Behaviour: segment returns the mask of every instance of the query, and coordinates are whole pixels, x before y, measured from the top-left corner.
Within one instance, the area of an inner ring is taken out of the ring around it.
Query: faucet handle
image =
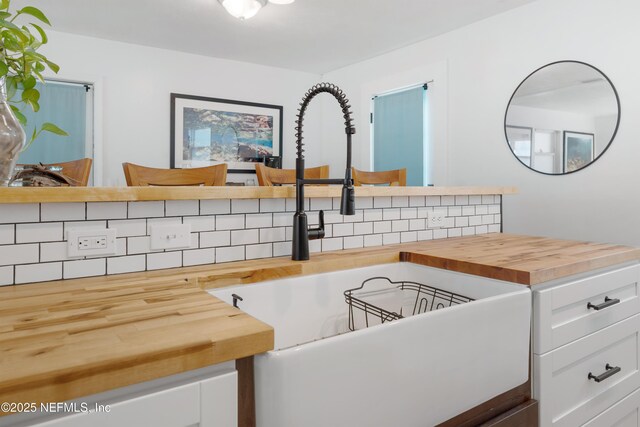
[[[321,239],[325,237],[325,232],[324,211],[320,209],[319,214],[319,227],[315,228],[311,228],[308,230],[308,234],[309,240]]]

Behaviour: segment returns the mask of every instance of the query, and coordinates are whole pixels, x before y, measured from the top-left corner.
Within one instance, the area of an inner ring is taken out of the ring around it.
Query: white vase
[[[25,132],[17,118],[11,109],[6,99],[6,93],[5,78],[1,78],[0,81],[0,187],[7,187],[13,174],[16,163],[20,152],[23,148],[26,140],[26,136]]]

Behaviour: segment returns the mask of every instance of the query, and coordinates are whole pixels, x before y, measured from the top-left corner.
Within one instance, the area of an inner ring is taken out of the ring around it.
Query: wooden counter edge
[[[164,200],[190,200],[288,198],[295,197],[295,187],[266,187],[248,186],[246,187],[57,187],[53,188],[37,187],[0,188],[0,204],[47,203],[95,202],[159,201]],[[506,186],[487,186],[483,187],[461,186],[459,187],[356,187],[356,197],[418,196],[516,194],[517,188]],[[341,197],[341,188],[337,186],[310,186],[305,191],[305,197],[312,198]]]

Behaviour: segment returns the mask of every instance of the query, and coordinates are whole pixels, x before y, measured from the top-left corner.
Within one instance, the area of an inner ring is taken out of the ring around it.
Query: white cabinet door
[[[33,424],[32,427],[85,427],[89,426],[94,427],[104,427],[104,419],[100,419],[99,414],[91,413],[82,413],[80,414],[71,415],[37,424]]]
[[[150,427],[184,427],[196,425],[200,422],[200,388],[199,383],[192,383],[116,403],[112,405],[110,412],[94,414],[104,416],[106,423],[106,427]]]
[[[640,390],[637,391],[628,396],[584,425],[583,427],[640,427]]]
[[[200,382],[201,390],[201,400],[200,404],[201,410],[201,427],[237,427],[237,372],[236,371],[205,380]]]

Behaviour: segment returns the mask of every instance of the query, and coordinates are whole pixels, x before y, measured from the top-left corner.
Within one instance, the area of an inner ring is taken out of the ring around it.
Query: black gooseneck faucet
[[[343,184],[340,211],[341,215],[355,215],[355,199],[351,167],[352,136],[355,132],[355,127],[353,127],[349,102],[342,90],[333,84],[327,83],[318,83],[308,90],[304,96],[299,108],[296,123],[296,140],[297,148],[296,171],[296,211],[294,215],[293,224],[292,260],[309,260],[309,240],[320,239],[325,236],[324,223],[324,211],[319,211],[319,227],[309,229],[307,217],[304,211],[304,184]],[[305,164],[303,153],[303,121],[306,110],[311,100],[320,93],[328,93],[334,96],[340,104],[345,122],[345,130],[347,138],[347,155],[345,175],[345,179],[304,179]]]

